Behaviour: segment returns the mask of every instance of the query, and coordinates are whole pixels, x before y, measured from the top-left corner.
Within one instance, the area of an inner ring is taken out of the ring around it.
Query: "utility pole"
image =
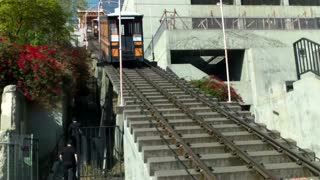
[[[118,0],[119,16],[119,39],[118,37],[119,41],[119,55],[120,71],[120,106],[122,107],[124,106],[123,93],[123,80],[122,63],[122,33],[121,16],[121,2],[122,1]]]
[[[226,71],[227,80],[228,96],[228,102],[231,102],[231,94],[230,85],[229,74],[228,57],[227,47],[226,38],[225,28],[224,19],[223,8],[223,4],[222,0],[220,0],[220,7],[221,13],[222,27],[223,35],[224,47],[225,55]]]
[[[98,5],[98,35],[99,49],[99,62],[101,59],[101,36],[100,21],[100,7],[102,4],[102,0],[99,0]]]
[[[87,24],[87,15],[88,13],[86,9],[85,16],[85,21],[84,19],[85,23],[85,46],[87,50],[88,48],[88,44],[87,31],[87,27],[88,29]]]

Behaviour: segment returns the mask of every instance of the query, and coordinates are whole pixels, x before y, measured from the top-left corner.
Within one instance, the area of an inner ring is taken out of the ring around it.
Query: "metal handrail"
[[[320,44],[306,38],[302,38],[293,43],[295,59],[297,75],[297,77],[298,81],[301,77],[301,75],[309,71],[314,73],[319,76],[320,76]]]

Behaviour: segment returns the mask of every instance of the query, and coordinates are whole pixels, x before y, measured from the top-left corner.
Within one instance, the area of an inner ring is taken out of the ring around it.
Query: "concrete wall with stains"
[[[265,123],[269,129],[274,129],[279,131],[283,137],[294,139],[299,147],[311,149],[313,151],[319,156],[320,152],[319,138],[318,133],[319,133],[318,128],[320,125],[320,111],[318,110],[320,99],[317,95],[320,88],[320,77],[310,72],[303,75],[302,76],[301,80],[297,81],[293,84],[294,90],[288,93],[276,94],[271,95],[265,102],[259,104],[259,108],[256,109],[256,120],[259,122]]]
[[[227,31],[227,39],[228,49],[244,49],[245,53],[242,71],[243,72],[239,83],[235,82],[236,87],[245,100],[247,104],[253,104],[253,113],[255,108],[258,108],[259,104],[263,104],[271,95],[285,93],[285,81],[297,80],[296,71],[292,44],[297,40],[303,37],[310,38],[317,42],[320,42],[320,37],[316,35],[320,32],[318,29],[313,31],[231,31]],[[190,50],[223,49],[222,32],[217,30],[188,30],[171,30],[168,34],[170,50]],[[242,81],[247,85],[240,85]],[[251,89],[246,88],[251,87]]]

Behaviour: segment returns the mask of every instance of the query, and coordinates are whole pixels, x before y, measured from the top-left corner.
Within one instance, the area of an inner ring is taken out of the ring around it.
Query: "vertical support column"
[[[288,6],[289,6],[289,0],[281,0],[281,5]]]
[[[294,29],[293,26],[293,21],[292,23],[291,19],[285,19],[285,29],[292,30],[290,29]],[[284,6],[289,6],[289,0],[281,0],[281,5]]]
[[[241,5],[241,3],[242,5],[241,0],[234,0],[233,4],[236,5]]]

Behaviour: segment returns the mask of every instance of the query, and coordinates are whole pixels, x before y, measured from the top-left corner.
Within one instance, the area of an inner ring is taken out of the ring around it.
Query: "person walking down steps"
[[[69,126],[68,130],[68,134],[72,141],[72,143],[75,148],[79,148],[80,144],[80,122],[79,124],[75,118],[73,118],[72,122]]]
[[[63,166],[64,180],[76,180],[76,168],[78,161],[77,153],[72,145],[72,143],[70,139],[67,143],[66,148],[65,146],[59,156],[59,158],[62,162]]]

